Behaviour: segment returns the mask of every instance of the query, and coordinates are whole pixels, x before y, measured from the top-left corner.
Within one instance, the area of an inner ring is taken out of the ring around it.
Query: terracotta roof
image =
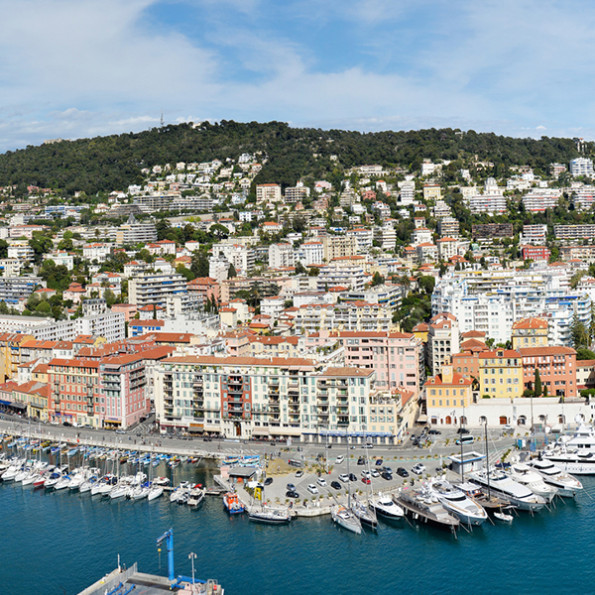
[[[542,346],[544,347],[526,348],[521,348],[518,350],[523,357],[537,357],[541,356],[562,355],[576,355],[576,350],[572,348],[568,347],[560,346]]]
[[[351,367],[332,367],[324,371],[322,376],[330,377],[328,376],[337,377],[349,377],[353,376],[368,377],[374,373],[374,369],[366,369]]]
[[[438,385],[449,386],[470,386],[473,382],[471,379],[461,374],[455,372],[451,382],[442,382],[442,375],[438,375],[430,378],[426,381],[425,386],[434,386]]]
[[[462,338],[483,338],[487,337],[485,332],[474,330],[473,330],[462,333]]]
[[[523,319],[513,323],[512,329],[548,329],[548,323],[546,319],[540,318],[535,317],[533,318],[529,318]]]
[[[262,358],[238,356],[225,357],[205,356],[175,356],[164,360],[164,364],[173,363],[200,365],[239,366],[258,366],[291,367],[297,366],[308,367],[314,367],[315,363],[313,360],[301,358],[281,358],[277,357],[269,358]]]

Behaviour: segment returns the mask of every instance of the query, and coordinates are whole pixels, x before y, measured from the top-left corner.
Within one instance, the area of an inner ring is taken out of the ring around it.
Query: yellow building
[[[450,408],[467,407],[472,403],[472,381],[471,379],[453,371],[452,365],[443,365],[441,374],[428,378],[424,386],[426,395],[426,405],[429,418],[434,414],[435,410],[442,410]],[[452,423],[448,421],[445,423]]]
[[[421,322],[413,327],[412,332],[415,336],[415,337],[419,339],[425,344],[428,342],[429,326],[426,322]]]
[[[548,346],[548,323],[546,319],[540,318],[526,318],[513,323],[512,330],[512,345],[513,349],[540,347]]]
[[[10,379],[16,379],[18,376],[18,367],[21,362],[20,357],[21,345],[27,341],[35,338],[31,335],[16,333],[0,333],[0,382],[3,383]]]
[[[482,397],[487,395],[491,398],[512,398],[521,397],[524,391],[522,358],[520,353],[515,350],[506,350],[500,349],[493,351],[486,351],[479,354],[479,372],[480,392]]]

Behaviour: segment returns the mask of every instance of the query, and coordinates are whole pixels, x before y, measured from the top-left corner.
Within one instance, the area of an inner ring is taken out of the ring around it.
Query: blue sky
[[[0,0],[0,150],[18,148],[52,138],[73,138],[142,130],[158,125],[162,111],[166,122],[230,119],[245,121],[283,120],[297,126],[367,130],[455,127],[522,136],[578,136],[595,139],[594,83],[595,61],[595,2],[576,0],[291,0]]]

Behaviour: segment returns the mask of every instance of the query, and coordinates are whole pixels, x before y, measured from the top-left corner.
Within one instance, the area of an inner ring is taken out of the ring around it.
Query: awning
[[[270,432],[269,433],[269,429],[265,428],[258,427],[253,429],[252,434],[254,436],[269,436]]]
[[[419,415],[416,421],[416,423],[424,424],[427,423],[428,419],[427,415],[422,415],[424,414],[420,415]]]
[[[292,436],[301,436],[301,430],[297,428],[286,428],[270,427],[269,431],[271,435],[279,436],[283,436],[287,435]]]

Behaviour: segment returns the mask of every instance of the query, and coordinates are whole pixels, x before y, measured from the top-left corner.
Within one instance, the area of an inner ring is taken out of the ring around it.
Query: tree
[[[206,253],[201,250],[194,253],[192,257],[191,266],[190,268],[195,277],[207,277],[209,274],[209,261]]]
[[[7,258],[8,254],[8,248],[9,244],[4,240],[0,238],[0,258]]]
[[[589,335],[588,331],[583,322],[582,322],[575,313],[571,326],[571,336],[574,348],[578,349],[582,347],[588,347],[589,341]]]
[[[542,392],[542,383],[540,377],[539,369],[535,367],[534,378],[534,387],[533,392],[535,397],[537,397],[541,396]]]
[[[230,265],[228,271],[228,278],[232,278],[237,277],[237,272],[233,263],[230,263]]]
[[[425,276],[421,275],[417,281],[420,288],[423,291],[428,295],[431,295],[434,289],[435,285],[435,278],[431,276]]]
[[[34,253],[34,260],[37,264],[41,263],[44,254],[49,253],[53,246],[52,238],[41,232],[33,232],[32,238],[29,241],[29,245],[32,249]]]
[[[385,278],[377,271],[376,271],[373,276],[371,283],[372,287],[376,286],[381,285],[385,282]]]
[[[576,358],[577,361],[584,360],[595,360],[595,352],[589,349],[584,347],[581,347],[576,350],[577,351]]]

